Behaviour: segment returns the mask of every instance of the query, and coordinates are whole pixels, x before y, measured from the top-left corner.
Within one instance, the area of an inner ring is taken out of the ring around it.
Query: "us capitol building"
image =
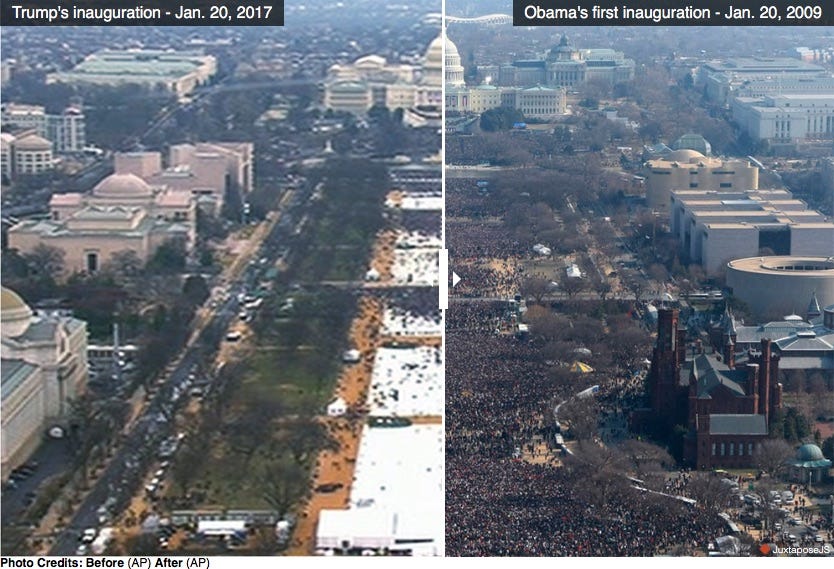
[[[546,76],[525,78],[524,86],[500,86],[489,84],[466,86],[464,80],[464,70],[458,50],[455,44],[443,34],[445,45],[445,74],[446,82],[445,107],[448,112],[469,113],[480,113],[500,107],[509,107],[521,111],[526,118],[547,119],[566,114],[566,90],[561,86],[546,85]]]
[[[421,66],[388,62],[385,58],[377,55],[367,55],[356,60],[351,64],[342,65],[336,64],[329,69],[324,84],[324,97],[323,104],[326,109],[362,115],[374,106],[384,106],[390,110],[404,109],[404,122],[412,126],[441,126],[441,107],[443,99],[443,44],[445,35],[441,34],[430,43],[425,53]]]

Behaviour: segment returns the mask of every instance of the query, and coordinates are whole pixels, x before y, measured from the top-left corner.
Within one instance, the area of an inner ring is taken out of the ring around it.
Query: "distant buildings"
[[[670,197],[671,211],[671,229],[691,261],[700,263],[707,272],[713,274],[722,269],[729,260],[760,256],[765,249],[769,255],[829,256],[834,250],[834,223],[818,212],[807,208],[807,204],[792,197],[791,193],[785,190],[725,191],[704,192],[699,189],[674,191]]]
[[[793,58],[781,57],[739,57],[713,61],[701,65],[696,75],[695,86],[702,89],[707,98],[715,103],[725,105],[731,102],[732,97],[742,94],[745,89],[754,84],[759,84],[758,89],[762,88],[761,82],[770,83],[778,89],[780,85],[788,86],[804,80],[817,80],[827,75],[824,67]]]
[[[604,82],[611,85],[633,79],[635,64],[633,60],[625,58],[624,53],[609,49],[578,49],[572,46],[567,37],[563,36],[559,44],[537,59],[515,61],[511,64],[486,66],[479,66],[479,74],[492,77],[492,83],[503,86],[519,86],[542,85],[550,87],[574,88],[586,82]]]
[[[162,166],[162,155],[158,152],[134,152],[117,154],[115,158],[116,173],[125,174],[134,174],[153,186],[187,191],[197,197],[202,207],[214,213],[220,212],[227,189],[237,189],[243,197],[254,188],[253,158],[254,148],[251,142],[201,142],[193,144],[179,144],[170,147],[167,167]]]
[[[758,168],[745,159],[725,159],[704,156],[701,152],[689,149],[673,150],[662,158],[647,160],[644,170],[647,202],[651,209],[661,212],[668,212],[670,208],[670,198],[673,191],[687,189],[703,192],[711,191],[754,190],[758,188]]]
[[[24,220],[8,229],[8,247],[27,254],[41,244],[57,248],[64,252],[64,268],[67,273],[97,273],[117,252],[132,251],[143,264],[150,259],[160,245],[171,240],[180,241],[188,252],[193,245],[195,238],[195,199],[189,191],[153,187],[134,174],[114,174],[100,182],[89,195],[74,193],[54,194],[50,203],[51,220]]]
[[[57,115],[47,114],[42,106],[9,103],[4,106],[2,112],[2,124],[5,129],[12,129],[33,130],[39,136],[45,138],[53,143],[53,151],[58,154],[82,152],[86,145],[85,122],[85,117],[82,110],[75,106],[70,106],[62,113]]]
[[[11,179],[18,175],[27,175],[40,174],[51,170],[55,164],[53,153],[53,144],[30,130],[22,133],[17,136],[5,132],[0,134],[0,174],[6,178]]]
[[[447,88],[446,95],[446,111],[455,111],[465,113],[482,113],[488,110],[503,107],[518,109],[526,118],[537,119],[548,119],[564,115],[566,111],[566,94],[564,89],[539,86],[519,88],[483,85],[474,87]]]
[[[793,145],[797,143],[832,139],[834,135],[834,77],[822,66],[801,59],[787,58],[731,58],[723,61],[714,61],[702,65],[697,73],[696,84],[713,103],[731,107],[733,122],[754,141],[764,141],[772,145]]]
[[[52,73],[47,76],[47,83],[64,83],[72,85],[87,84],[112,86],[128,84],[137,84],[152,88],[161,88],[180,96],[185,96],[198,86],[207,82],[217,71],[216,59],[199,51],[125,50],[101,50],[88,56],[70,71]]]
[[[2,378],[2,471],[5,480],[13,469],[25,462],[43,439],[48,429],[60,424],[70,411],[69,403],[83,392],[88,374],[88,367],[86,355],[87,341],[86,323],[73,318],[35,314],[16,293],[4,287],[0,296],[2,304],[2,361],[0,367]]]
[[[834,136],[834,79],[825,90],[821,89],[811,92],[771,94],[760,97],[738,97],[733,100],[731,105],[733,120],[755,141],[766,141],[772,144],[792,144],[798,142],[818,140],[831,140]]]
[[[14,62],[9,60],[2,60],[0,63],[0,82],[4,83],[11,80],[13,73]]]
[[[803,46],[794,48],[798,56],[802,61],[811,62],[817,62],[824,63],[834,61],[834,47],[818,48],[811,48]]]
[[[420,126],[433,119],[439,119],[439,108],[442,103],[443,61],[443,44],[445,36],[441,34],[431,42],[426,51],[422,66],[392,63],[377,55],[370,55],[359,58],[351,64],[331,66],[325,80],[323,106],[328,109],[362,115],[374,106],[386,107],[390,110],[404,109],[406,122],[415,126]]]

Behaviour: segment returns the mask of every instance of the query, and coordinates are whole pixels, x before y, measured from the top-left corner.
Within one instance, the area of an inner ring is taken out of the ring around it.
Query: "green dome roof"
[[[806,462],[812,461],[825,460],[821,449],[817,445],[811,444],[804,444],[797,450],[797,460]]]

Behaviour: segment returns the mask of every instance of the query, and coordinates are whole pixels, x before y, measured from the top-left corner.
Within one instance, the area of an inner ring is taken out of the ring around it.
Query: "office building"
[[[817,211],[808,209],[804,202],[796,199],[786,190],[766,190],[727,192],[703,192],[697,190],[671,192],[671,231],[678,237],[681,247],[691,261],[700,263],[707,272],[713,274],[723,270],[727,263],[732,260],[763,255],[830,256],[834,250],[834,223]]]
[[[71,85],[94,85],[115,86],[131,84],[144,86],[152,89],[160,87],[180,97],[187,95],[198,86],[207,83],[217,70],[216,59],[199,51],[172,51],[137,49],[127,50],[114,50],[104,49],[91,54],[69,71],[58,72],[47,75],[47,83],[63,83]]]

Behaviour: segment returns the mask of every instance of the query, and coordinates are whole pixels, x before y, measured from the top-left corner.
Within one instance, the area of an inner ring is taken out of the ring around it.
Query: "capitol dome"
[[[797,460],[800,461],[807,462],[824,460],[824,457],[820,447],[814,444],[803,444],[797,451]]]
[[[425,64],[433,63],[438,65],[442,64],[443,52],[444,44],[446,41],[445,33],[441,32],[429,45],[425,53]]]
[[[461,63],[461,59],[456,45],[444,34],[441,35],[444,39],[445,51],[445,82],[447,86],[454,87],[462,87],[465,85],[464,76],[464,69]]]
[[[0,295],[0,321],[2,324],[2,335],[6,337],[15,337],[24,333],[28,327],[33,315],[31,308],[27,305],[17,293],[3,286]]]
[[[429,45],[426,51],[423,66],[423,84],[430,85],[438,86],[442,85],[443,73],[443,52],[445,40],[445,33],[441,32]]]
[[[153,193],[152,188],[143,180],[134,174],[114,174],[104,179],[93,189],[93,193],[96,197],[118,199],[130,198],[128,199],[152,197]]]

